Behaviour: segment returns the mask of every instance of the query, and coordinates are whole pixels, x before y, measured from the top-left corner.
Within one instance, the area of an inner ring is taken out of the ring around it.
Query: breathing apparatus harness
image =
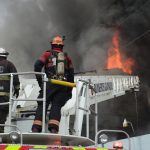
[[[64,52],[58,52],[54,50],[50,50],[51,54],[50,56],[49,56],[53,64],[54,73],[49,72],[50,76],[50,78],[55,79],[62,80],[66,80],[65,75],[65,56]]]

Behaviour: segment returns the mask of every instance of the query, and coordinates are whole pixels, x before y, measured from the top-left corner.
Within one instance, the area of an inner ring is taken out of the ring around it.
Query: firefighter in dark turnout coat
[[[53,49],[44,52],[39,59],[35,62],[34,71],[37,72],[41,72],[43,67],[48,78],[53,79],[64,80],[70,82],[74,82],[74,70],[71,58],[65,53],[63,53],[64,39],[60,36],[55,36],[57,37],[54,37],[51,43],[51,48]],[[47,82],[46,87],[46,113],[50,103],[51,103],[51,107],[50,111],[48,124],[48,128],[51,133],[58,133],[59,129],[59,124],[61,116],[61,109],[67,101],[69,99],[72,97],[72,88],[54,84],[52,84],[49,82]],[[36,112],[35,119],[32,126],[32,132],[41,132],[42,130],[42,120],[43,102],[38,102],[38,107]],[[64,55],[64,74],[62,75],[58,74],[58,67],[59,67],[58,63],[59,63],[58,57],[59,53]],[[37,80],[39,85],[41,89],[39,93],[39,98],[43,98],[43,89],[42,78],[40,75],[36,75]]]
[[[6,49],[0,48],[0,74],[11,73],[15,73],[17,72],[16,68],[13,63],[7,60],[7,56],[10,54],[5,50]],[[4,103],[9,101],[10,84],[10,76],[4,75],[0,75],[0,103]],[[9,106],[7,105],[0,105],[0,124],[4,124],[9,111]],[[19,93],[20,85],[19,79],[17,75],[15,75],[13,80],[14,92],[14,96],[18,97]],[[1,126],[0,128],[0,132],[4,132],[4,127]]]

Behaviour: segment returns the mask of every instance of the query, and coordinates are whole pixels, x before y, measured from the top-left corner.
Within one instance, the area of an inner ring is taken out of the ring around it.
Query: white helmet
[[[5,57],[7,57],[9,54],[5,49],[1,48],[0,49],[0,56]]]

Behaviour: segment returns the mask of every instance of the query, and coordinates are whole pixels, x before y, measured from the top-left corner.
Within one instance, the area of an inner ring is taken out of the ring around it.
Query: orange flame
[[[116,32],[113,37],[112,40],[112,45],[113,45],[112,47],[108,49],[108,55],[107,64],[106,68],[109,69],[120,69],[124,72],[130,74],[132,74],[133,70],[132,69],[134,65],[134,60],[132,58],[128,58],[123,61],[121,54],[121,52],[119,48],[119,32]]]

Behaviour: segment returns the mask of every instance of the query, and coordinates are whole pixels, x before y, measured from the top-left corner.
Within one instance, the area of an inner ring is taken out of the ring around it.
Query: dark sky
[[[66,36],[65,46],[64,48],[72,57],[76,71],[81,71],[97,69],[98,70],[103,70],[107,57],[107,51],[110,46],[111,39],[116,30],[120,30],[121,50],[128,56],[134,58],[136,63],[134,69],[134,73],[140,75],[146,82],[150,82],[149,75],[150,77],[150,58],[149,60],[150,52],[150,32],[148,32],[150,29],[150,0],[64,0],[66,1],[58,0],[0,0],[0,47],[4,48],[10,52],[9,59],[13,61],[19,71],[32,71],[34,62],[44,50],[50,49],[49,40],[55,35],[60,34]]]

